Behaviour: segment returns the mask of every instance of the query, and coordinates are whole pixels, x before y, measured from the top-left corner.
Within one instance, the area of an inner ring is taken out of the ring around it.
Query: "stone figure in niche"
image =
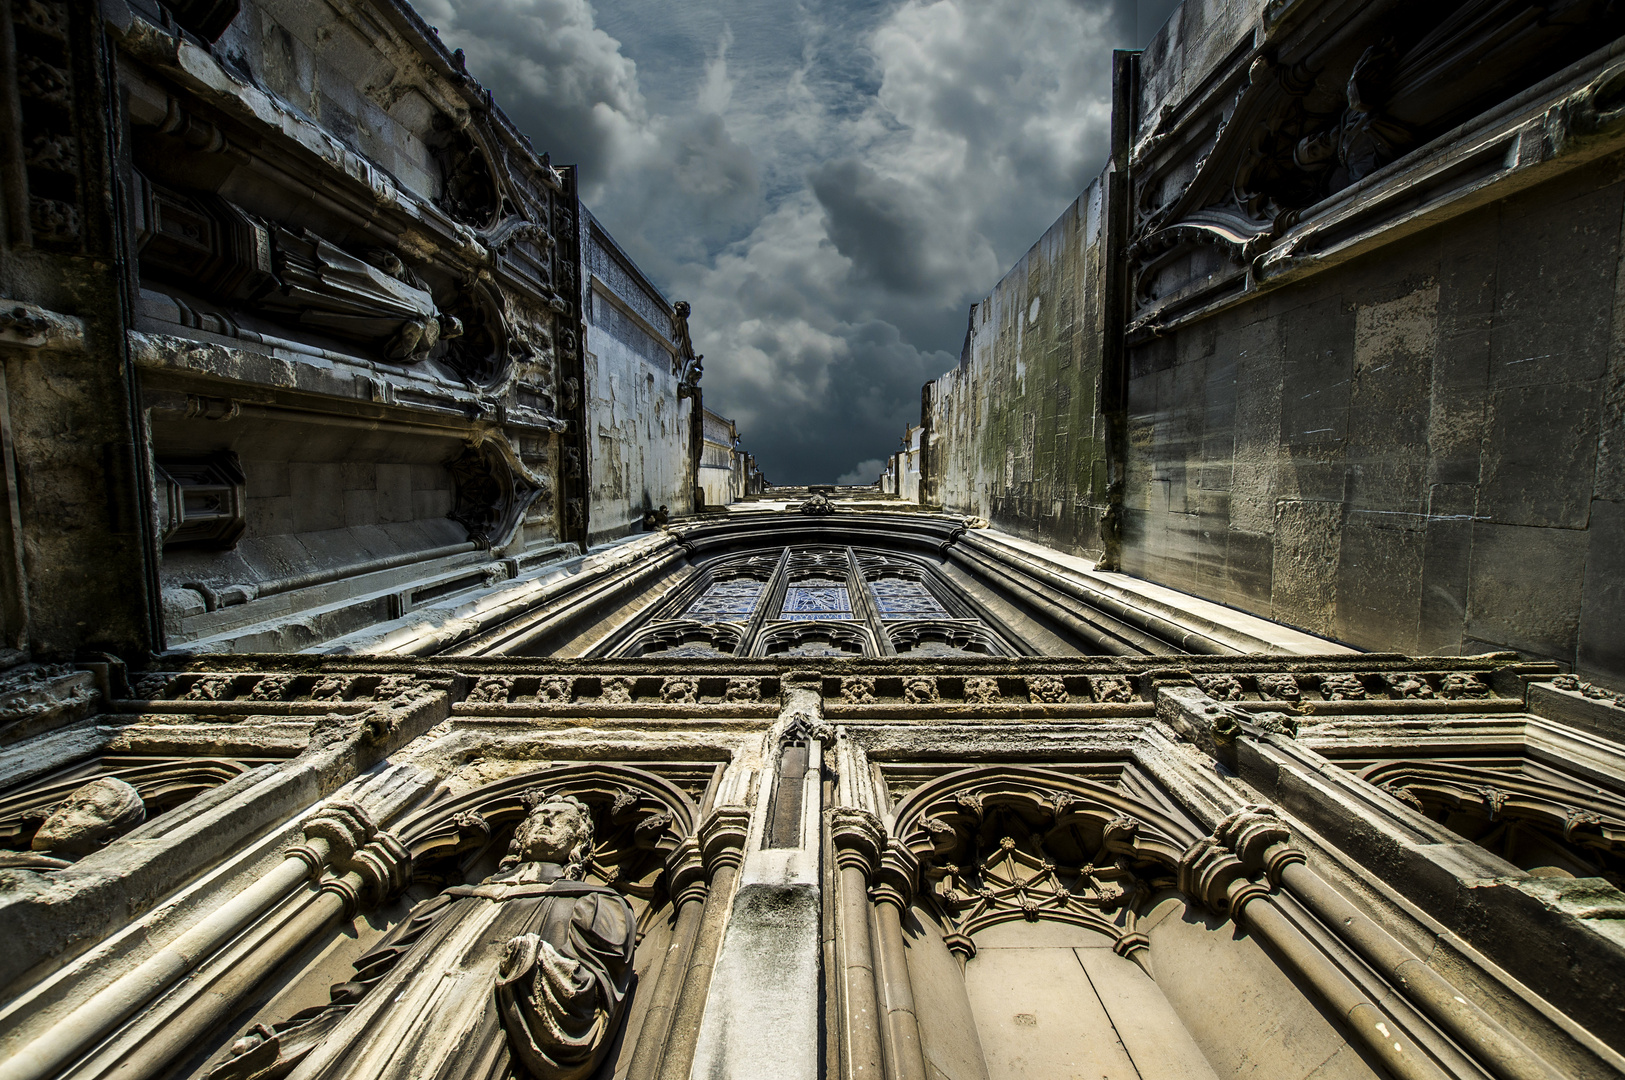
[[[387,359],[411,364],[426,359],[439,341],[458,337],[464,332],[460,320],[438,310],[426,285],[393,253],[381,250],[369,253],[368,260],[353,256],[307,230],[300,235],[279,226],[272,231],[273,263],[279,284],[257,301],[266,309],[295,315],[299,324],[337,336],[380,344]]]
[[[411,911],[410,917],[355,963],[354,980],[332,988],[332,1004],[304,1011],[277,1026],[258,1026],[232,1047],[232,1056],[209,1073],[211,1080],[267,1080],[287,1076],[302,1080],[404,1080],[431,1076],[441,1080],[586,1080],[603,1061],[623,1018],[632,974],[636,927],[631,905],[615,890],[581,881],[592,847],[592,818],[587,806],[574,798],[532,791],[524,796],[531,805],[497,871],[479,884],[450,887]]]
[[[46,870],[62,869],[127,833],[145,821],[146,811],[142,798],[133,786],[118,778],[105,777],[80,786],[58,805],[33,836],[30,852],[0,852],[0,868]]]

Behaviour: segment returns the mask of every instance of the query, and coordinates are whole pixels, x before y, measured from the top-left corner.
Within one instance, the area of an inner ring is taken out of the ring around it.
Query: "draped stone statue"
[[[0,852],[0,868],[29,869],[46,871],[64,868],[97,850],[143,823],[146,818],[145,804],[134,787],[117,777],[103,777],[76,788],[54,809],[32,838],[31,852]]]
[[[438,310],[427,286],[390,251],[373,251],[367,260],[355,257],[315,234],[277,227],[270,234],[278,285],[260,296],[257,302],[266,309],[294,315],[301,325],[380,346],[388,359],[411,364],[425,359],[438,342],[464,333],[459,319]]]
[[[590,810],[574,797],[526,795],[532,805],[497,872],[477,885],[454,886],[416,907],[407,919],[354,964],[355,978],[332,988],[332,1004],[310,1009],[274,1026],[260,1025],[233,1046],[231,1056],[210,1073],[211,1080],[317,1080],[416,1080],[492,1080],[509,1077],[543,1080],[587,1080],[601,1064],[622,1021],[632,970],[636,926],[631,906],[616,890],[579,881],[593,842]]]

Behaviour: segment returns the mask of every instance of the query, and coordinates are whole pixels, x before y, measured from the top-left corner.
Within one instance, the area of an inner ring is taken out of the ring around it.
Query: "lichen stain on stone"
[[[1098,547],[1097,517],[1105,507],[1104,430],[1094,423],[1101,360],[1097,335],[1090,332],[1099,315],[1084,290],[1101,257],[1096,217],[1087,222],[1084,210],[1094,188],[1089,189],[971,313],[972,327],[960,366],[935,382],[932,395],[932,425],[947,453],[938,464],[939,497],[947,504],[968,507],[1011,531],[1087,554]]]

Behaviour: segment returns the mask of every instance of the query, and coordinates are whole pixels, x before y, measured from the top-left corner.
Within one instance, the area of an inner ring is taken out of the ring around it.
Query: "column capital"
[[[305,861],[312,877],[319,875],[324,866],[347,867],[357,852],[376,837],[379,830],[365,809],[357,803],[341,800],[333,800],[324,805],[305,821],[302,827],[305,843],[293,846],[286,854]]]
[[[744,807],[733,805],[714,808],[698,829],[699,848],[706,874],[712,878],[723,867],[738,867],[742,864],[744,848],[749,834],[750,814]]]
[[[875,814],[857,807],[837,806],[826,812],[838,866],[842,869],[859,869],[867,880],[875,871],[881,855],[887,848],[887,835],[884,825]]]
[[[688,902],[704,899],[708,891],[706,868],[697,836],[689,836],[682,841],[666,860],[666,868],[669,882],[668,890],[675,906],[679,907]]]

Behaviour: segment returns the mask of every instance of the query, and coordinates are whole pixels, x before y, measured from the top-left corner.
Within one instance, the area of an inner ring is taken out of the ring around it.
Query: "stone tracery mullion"
[[[775,611],[782,602],[786,585],[787,569],[792,549],[787,545],[781,550],[772,574],[763,590],[757,605],[741,636],[735,655],[748,656],[753,654],[763,626],[769,620],[768,611]]]
[[[853,602],[854,616],[858,615],[861,607],[861,617],[870,627],[881,655],[895,655],[896,651],[871,595],[865,573],[853,548],[849,546],[845,550],[848,563],[848,590]]]

